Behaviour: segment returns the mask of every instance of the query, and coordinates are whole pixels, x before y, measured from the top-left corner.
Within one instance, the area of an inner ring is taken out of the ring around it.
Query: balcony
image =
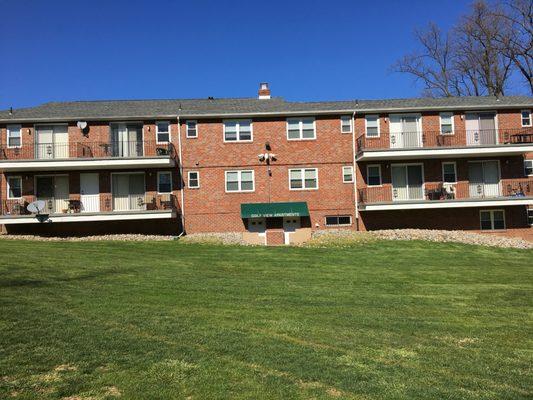
[[[46,208],[40,213],[43,217],[43,223],[62,222],[77,222],[123,220],[157,219],[176,218],[178,210],[178,203],[175,195],[169,194],[131,194],[119,196],[107,193],[100,194],[95,198],[81,199],[79,195],[71,195],[67,197],[47,197],[25,196],[21,199],[5,200],[1,203],[0,218],[0,224],[16,224],[41,223],[40,219],[27,211],[27,205],[34,200],[43,200]]]
[[[503,179],[496,183],[473,182],[460,182],[452,184],[439,182],[435,182],[394,187],[390,184],[385,184],[381,186],[369,187],[358,189],[358,200],[360,209],[368,211],[377,210],[442,208],[518,205],[533,205],[533,179],[525,178],[521,179]]]
[[[515,155],[533,151],[533,127],[516,129],[462,130],[455,129],[454,134],[443,134],[439,131],[408,132],[382,133],[381,137],[369,138],[362,135],[356,139],[356,149],[358,161],[364,161],[394,159],[411,159],[456,157],[478,155],[489,155],[493,156],[504,155]]]
[[[147,167],[171,167],[175,165],[176,151],[171,143],[158,144],[153,141],[88,142],[54,143],[39,143],[24,145],[18,148],[0,147],[0,168],[5,171],[40,170],[64,170],[90,168],[95,169],[104,169],[130,167],[135,166],[140,168]]]

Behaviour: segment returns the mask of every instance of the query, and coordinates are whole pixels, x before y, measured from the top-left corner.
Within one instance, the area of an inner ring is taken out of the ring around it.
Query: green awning
[[[264,217],[268,218],[273,217],[282,217],[309,216],[309,210],[306,202],[279,202],[275,203],[249,203],[241,204],[241,218],[253,218]]]

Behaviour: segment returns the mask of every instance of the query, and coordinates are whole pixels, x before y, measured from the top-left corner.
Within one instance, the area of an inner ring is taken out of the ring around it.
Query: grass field
[[[345,249],[257,248],[154,242],[147,243],[91,242],[79,243],[0,241],[0,398],[40,399],[319,399],[524,399],[533,397],[533,251],[483,248],[456,244],[434,244],[422,242],[374,242]]]

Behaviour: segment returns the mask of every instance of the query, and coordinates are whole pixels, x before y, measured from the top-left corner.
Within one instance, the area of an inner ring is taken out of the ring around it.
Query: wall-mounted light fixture
[[[464,114],[461,114],[460,117],[461,120],[464,120],[465,117]]]

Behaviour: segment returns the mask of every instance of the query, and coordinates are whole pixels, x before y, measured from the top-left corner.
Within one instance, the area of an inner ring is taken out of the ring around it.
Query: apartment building
[[[366,230],[396,228],[460,229],[533,239],[533,134],[531,97],[481,97],[320,102],[290,102],[270,95],[269,85],[261,84],[258,98],[71,102],[49,103],[30,108],[0,111],[0,223],[6,233],[85,234],[116,232],[166,233],[241,232],[248,242],[260,244],[294,243],[308,240],[313,230],[328,229]],[[29,203],[42,199],[45,208],[37,215],[28,211]]]

